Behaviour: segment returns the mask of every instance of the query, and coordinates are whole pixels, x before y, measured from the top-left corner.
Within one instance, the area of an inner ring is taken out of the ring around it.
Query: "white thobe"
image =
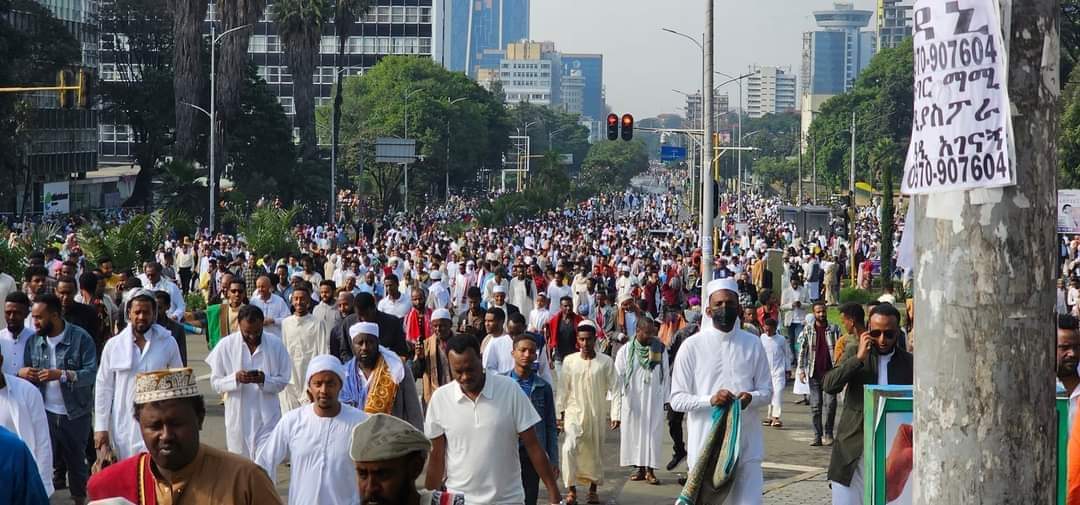
[[[510,282],[507,299],[510,304],[517,306],[522,314],[528,314],[533,310],[534,300],[534,293],[531,284],[523,280],[514,277]]]
[[[340,312],[334,304],[319,303],[313,308],[312,313],[316,318],[324,322],[327,328],[332,329],[340,323],[342,319]]]
[[[670,374],[667,351],[665,349],[660,363],[650,371],[635,362],[632,376],[627,377],[627,373],[636,357],[630,354],[631,345],[623,345],[616,354],[615,366],[620,382],[616,393],[621,395],[620,466],[643,466],[651,468],[658,468],[661,455],[665,420],[664,405],[667,401],[670,389]]]
[[[3,361],[2,373],[17,375],[19,369],[24,366],[24,356],[26,343],[35,333],[32,327],[25,327],[14,336],[7,328],[0,330],[0,353],[2,353]]]
[[[306,389],[305,376],[309,362],[316,356],[329,353],[329,341],[330,327],[311,313],[301,317],[296,315],[290,316],[282,322],[282,340],[288,353],[291,364],[290,382],[280,394],[282,410],[286,412],[309,403],[305,393]]]
[[[283,298],[271,292],[269,300],[263,300],[256,292],[251,295],[250,300],[250,304],[259,308],[263,311],[264,318],[272,318],[273,323],[263,327],[276,335],[281,335],[281,322],[291,314],[290,308]]]
[[[404,318],[412,308],[412,303],[410,298],[405,295],[405,293],[399,293],[398,299],[393,299],[389,293],[377,303],[377,310],[390,314],[400,319]]]
[[[731,505],[762,504],[763,475],[761,465],[764,453],[763,434],[758,410],[770,401],[772,390],[768,360],[759,338],[739,328],[727,333],[710,328],[693,335],[682,344],[673,367],[670,403],[673,410],[687,413],[687,462],[691,469],[697,461],[712,427],[712,411],[711,398],[718,390],[725,389],[736,395],[745,391],[751,395],[751,402],[741,415],[739,465],[731,493],[724,504]]]
[[[429,286],[428,291],[429,306],[433,309],[450,309],[450,295],[449,290],[445,287],[441,281],[436,281]]]
[[[769,417],[780,418],[782,410],[782,401],[783,393],[786,387],[786,373],[790,368],[790,348],[785,337],[779,334],[771,335],[761,334],[760,339],[765,350],[770,372],[772,391],[769,407]]]
[[[550,310],[545,308],[534,308],[529,314],[527,322],[527,331],[541,333],[548,323],[551,317]]]
[[[185,311],[186,306],[183,294],[179,287],[172,281],[162,276],[155,285],[145,274],[140,274],[138,278],[142,284],[143,288],[155,291],[166,291],[170,296],[170,307],[167,313],[169,317],[177,321],[182,321]]]
[[[261,343],[252,354],[239,332],[231,334],[219,341],[206,360],[211,369],[211,385],[216,392],[225,395],[225,418],[227,450],[254,460],[259,441],[268,437],[282,415],[278,395],[289,382],[292,364],[285,346],[279,338],[264,331]],[[265,376],[264,384],[241,384],[236,381],[236,372],[260,370]]]
[[[0,425],[17,435],[27,446],[33,455],[48,496],[54,493],[52,463],[53,455],[48,422],[41,393],[36,386],[12,374],[3,373],[7,385],[0,389]]]
[[[135,455],[146,450],[140,427],[134,417],[133,409],[136,377],[138,373],[172,368],[179,368],[183,366],[176,341],[165,327],[153,324],[144,336],[146,340],[142,349],[135,344],[131,325],[127,326],[122,332],[106,342],[102,352],[94,386],[94,414],[93,424],[95,432],[108,432],[115,455],[121,460]]]
[[[255,462],[267,471],[273,482],[277,484],[277,468],[287,457],[290,461],[289,504],[309,503],[323,505],[358,505],[360,501],[353,462],[349,454],[350,444],[342,442],[350,439],[353,428],[369,417],[364,412],[348,405],[342,404],[339,414],[333,417],[321,417],[315,414],[313,405],[306,405],[285,413],[272,432],[258,448]]]
[[[506,334],[491,339],[482,354],[482,362],[485,369],[501,375],[507,373],[514,368],[514,359],[512,355],[513,345],[512,337]]]

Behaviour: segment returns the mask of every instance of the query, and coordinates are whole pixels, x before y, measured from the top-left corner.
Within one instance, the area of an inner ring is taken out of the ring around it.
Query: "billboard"
[[[1057,203],[1058,216],[1057,217],[1057,232],[1068,234],[1080,234],[1080,190],[1071,189],[1069,190],[1058,190]]]
[[[42,211],[46,214],[67,214],[70,210],[70,185],[69,181],[62,181],[58,182],[43,183]]]

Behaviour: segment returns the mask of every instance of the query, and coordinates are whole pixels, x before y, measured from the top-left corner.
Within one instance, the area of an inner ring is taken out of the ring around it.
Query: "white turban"
[[[431,272],[430,271],[429,277],[433,280],[437,281],[441,280],[442,276],[440,271],[436,270]]]
[[[706,286],[706,292],[709,297],[718,290],[726,290],[731,291],[738,296],[739,290],[737,282],[734,278],[729,276],[729,277],[722,279],[715,279],[709,282]]]
[[[499,293],[506,294],[506,290],[503,286],[499,285],[495,285],[493,289],[493,294],[497,294]]]
[[[315,357],[309,362],[305,378],[305,385],[309,383],[311,378],[318,373],[329,371],[335,373],[344,385],[345,379],[345,368],[337,357],[327,354],[322,354]]]
[[[451,320],[452,318],[450,313],[447,309],[441,308],[440,309],[436,309],[432,312],[431,319],[433,321],[441,319]]]
[[[368,334],[376,337],[380,336],[379,328],[376,323],[364,322],[359,322],[349,327],[349,334],[351,338],[354,338],[360,334]]]

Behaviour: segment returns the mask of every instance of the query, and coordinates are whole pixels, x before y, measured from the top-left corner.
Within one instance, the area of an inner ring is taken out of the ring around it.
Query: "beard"
[[[44,322],[39,327],[36,332],[38,336],[48,336],[52,334],[53,330],[53,326],[51,322]]]

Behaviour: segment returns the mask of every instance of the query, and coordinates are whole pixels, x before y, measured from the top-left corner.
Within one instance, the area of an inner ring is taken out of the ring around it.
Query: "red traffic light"
[[[609,126],[613,126],[617,124],[619,120],[618,116],[613,113],[608,115],[608,119],[607,121]]]
[[[612,113],[607,116],[607,136],[609,140],[617,140],[619,137],[619,115]]]
[[[628,141],[632,139],[634,126],[634,117],[630,114],[624,114],[621,119],[622,119],[622,124],[621,128],[622,132],[622,140]]]

